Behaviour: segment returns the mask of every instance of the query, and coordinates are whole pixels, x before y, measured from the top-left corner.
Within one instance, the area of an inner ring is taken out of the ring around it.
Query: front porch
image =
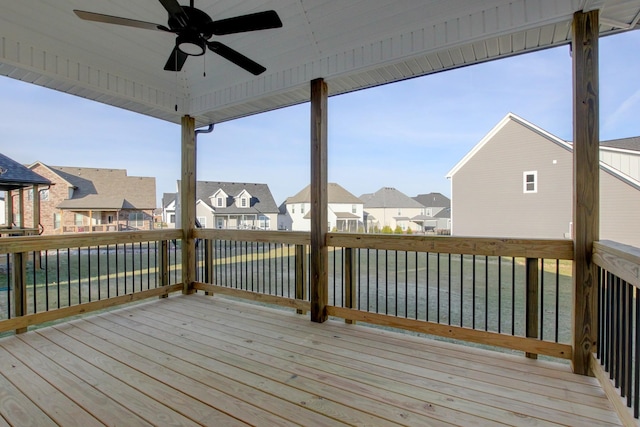
[[[166,298],[9,337],[0,340],[0,366],[3,396],[0,408],[0,424],[43,425],[246,425],[432,425],[551,425],[602,426],[621,425],[596,378],[574,375],[567,365],[437,341],[331,320],[321,325],[309,321],[308,316],[200,294]]]

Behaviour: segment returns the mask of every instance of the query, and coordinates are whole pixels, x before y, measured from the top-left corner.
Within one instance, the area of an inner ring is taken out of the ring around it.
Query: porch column
[[[196,263],[195,240],[193,236],[193,232],[195,228],[196,188],[196,153],[195,130],[195,119],[187,115],[181,119],[182,133],[181,156],[182,154],[180,191],[181,203],[181,227],[183,231],[182,244],[182,272],[183,294],[190,294],[194,292],[193,287],[193,283],[195,280],[195,269]]]
[[[32,187],[33,194],[32,205],[32,228],[39,230],[40,220],[40,210],[41,206],[38,186],[37,184]]]
[[[326,306],[328,302],[328,250],[326,244],[326,240],[328,217],[327,209],[328,205],[327,186],[328,173],[327,168],[327,121],[328,93],[327,86],[322,78],[311,81],[311,176],[310,191],[311,207],[310,254],[310,294],[311,316],[312,321],[321,323],[327,320]]]
[[[12,225],[14,221],[14,212],[13,191],[9,190],[5,192],[5,221],[8,228],[12,228]]]
[[[597,316],[596,299],[598,278],[596,265],[592,261],[592,252],[593,242],[599,240],[599,105],[598,52],[599,20],[598,9],[587,13],[575,12],[573,22],[572,56],[573,60],[573,126],[574,130],[573,177],[573,192],[574,256],[573,269],[574,291],[573,348],[572,367],[574,372],[584,375],[589,375],[589,356],[595,347],[597,335]]]

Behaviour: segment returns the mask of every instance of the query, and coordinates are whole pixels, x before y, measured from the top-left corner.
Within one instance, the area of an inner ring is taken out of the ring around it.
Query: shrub
[[[381,232],[385,234],[392,234],[393,232],[393,231],[390,226],[386,225],[382,228],[382,230]]]
[[[402,228],[398,225],[397,225],[394,231],[395,234],[403,234],[403,232]]]

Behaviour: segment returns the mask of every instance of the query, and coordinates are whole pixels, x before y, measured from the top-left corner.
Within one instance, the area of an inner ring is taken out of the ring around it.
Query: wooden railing
[[[599,269],[598,286],[598,333],[597,354],[592,358],[591,369],[598,378],[625,425],[634,425],[640,414],[640,297],[639,291],[640,283],[640,249],[608,241],[595,242],[593,259]]]
[[[195,233],[197,248],[197,271],[195,289],[211,293],[218,293],[250,299],[256,301],[295,308],[301,313],[309,311],[308,290],[308,247],[310,240],[309,233],[300,232],[254,231],[197,229]]]
[[[155,296],[161,296],[182,289],[179,245],[182,234],[179,230],[113,233],[95,233],[91,235],[15,237],[0,238],[0,332],[12,330],[23,332],[28,326]]]
[[[459,238],[431,236],[407,236],[328,233],[329,255],[328,314],[351,321],[361,321],[522,351],[533,357],[539,354],[570,359],[572,283],[571,278],[572,242],[563,240],[534,240]],[[296,308],[300,311],[309,310],[307,257],[308,233],[213,230],[197,230],[199,267],[196,289],[208,292],[217,292]]]

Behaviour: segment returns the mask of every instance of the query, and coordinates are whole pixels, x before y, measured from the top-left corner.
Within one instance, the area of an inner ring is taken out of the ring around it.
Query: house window
[[[169,223],[174,224],[175,222],[175,214],[170,214],[169,217]]]
[[[142,212],[133,212],[129,213],[129,226],[136,227],[142,227],[144,224],[144,213]]]
[[[291,212],[292,214],[295,213],[295,205],[291,205]]]
[[[27,189],[27,201],[32,201],[33,199],[33,189],[29,189],[28,191]]]
[[[206,228],[206,217],[197,217],[197,219],[200,225],[201,226],[199,227]]]
[[[523,193],[537,193],[537,171],[527,171],[523,173]]]
[[[301,204],[300,207],[301,214],[304,214],[305,212],[305,205],[303,204]]]
[[[355,205],[352,205],[352,213],[355,214],[357,213],[357,205],[353,204]]]
[[[241,198],[241,207],[247,207],[247,199],[245,198]]]
[[[222,207],[224,206],[223,201],[223,197],[218,197],[217,200],[217,207]]]
[[[74,224],[77,226],[82,226],[84,217],[82,214],[76,213],[75,212],[74,219]]]
[[[49,189],[45,189],[40,191],[40,200],[43,201],[48,201],[49,199]]]
[[[397,214],[399,216],[403,215],[402,214],[401,209],[398,209]]]
[[[54,213],[53,216],[53,225],[54,229],[59,229],[61,226],[61,217],[60,213]]]

